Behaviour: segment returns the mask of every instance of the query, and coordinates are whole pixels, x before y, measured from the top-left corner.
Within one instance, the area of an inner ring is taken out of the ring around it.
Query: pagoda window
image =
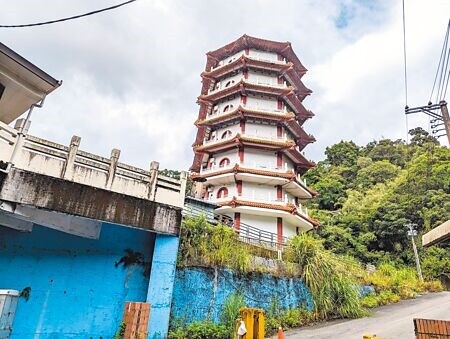
[[[235,80],[231,80],[229,81],[225,84],[225,88],[230,86],[231,85],[235,83]]]
[[[223,109],[223,112],[226,112],[230,110],[234,107],[232,104],[228,104],[230,105],[226,105]]]
[[[226,130],[221,136],[221,139],[224,139],[230,136],[231,136],[232,132],[230,130]]]
[[[229,165],[230,164],[230,160],[228,158],[224,158],[220,161],[219,166],[220,167],[224,167]]]
[[[217,198],[219,198],[217,199],[224,198],[228,197],[228,189],[226,187],[222,187],[218,190],[217,194]]]

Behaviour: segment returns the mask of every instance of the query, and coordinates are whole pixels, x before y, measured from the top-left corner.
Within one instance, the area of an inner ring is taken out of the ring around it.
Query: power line
[[[110,10],[118,8],[133,2],[138,1],[136,0],[130,0],[116,5],[101,9],[82,14],[55,20],[29,24],[9,25],[0,25],[0,28],[19,28],[30,27],[39,26],[57,23],[76,19],[96,14]]]
[[[407,77],[407,63],[406,44],[406,39],[405,10],[405,5],[404,0],[402,0],[403,23],[403,40],[404,68],[404,73],[405,93],[405,105],[407,108],[408,98]]]

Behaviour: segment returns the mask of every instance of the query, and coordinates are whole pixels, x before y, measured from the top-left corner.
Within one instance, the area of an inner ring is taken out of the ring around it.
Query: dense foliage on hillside
[[[351,141],[342,141],[325,149],[326,159],[318,163],[317,167],[307,172],[304,177],[309,185],[318,191],[319,196],[310,202],[310,207],[322,226],[317,232],[323,238],[325,247],[337,253],[352,256],[364,263],[378,264],[387,261],[403,264],[413,265],[414,261],[410,240],[407,236],[406,223],[415,223],[419,232],[418,243],[422,234],[450,218],[450,149],[440,146],[437,141],[420,127],[410,131],[411,139],[408,145],[402,140],[392,140],[386,139],[371,142],[364,146],[359,146]],[[450,277],[450,250],[436,247],[420,251],[424,273],[428,277]]]

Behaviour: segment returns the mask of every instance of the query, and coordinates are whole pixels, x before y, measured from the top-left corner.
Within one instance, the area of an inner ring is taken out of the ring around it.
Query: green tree
[[[352,141],[342,141],[337,144],[327,147],[325,151],[326,160],[330,165],[335,166],[339,166],[350,167],[355,165],[359,154],[359,147]]]

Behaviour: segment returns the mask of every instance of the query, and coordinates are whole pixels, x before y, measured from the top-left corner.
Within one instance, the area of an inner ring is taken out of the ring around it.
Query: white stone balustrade
[[[180,180],[171,178],[158,174],[159,165],[156,161],[151,162],[149,170],[145,170],[119,162],[120,150],[113,148],[110,158],[104,157],[83,151],[78,149],[82,138],[73,136],[69,146],[61,145],[53,142],[29,135],[24,138],[21,145],[17,145],[17,130],[0,122],[0,161],[7,163],[11,162],[11,156],[15,147],[18,147],[12,165],[17,168],[67,180],[136,197],[150,200],[183,208],[187,177],[187,173],[182,171]]]

